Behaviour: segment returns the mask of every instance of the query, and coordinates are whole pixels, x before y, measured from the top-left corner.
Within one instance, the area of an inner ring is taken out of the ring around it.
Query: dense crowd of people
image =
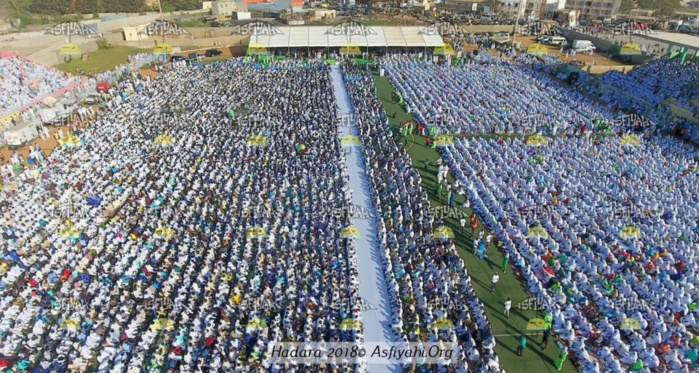
[[[33,148],[30,163],[14,154],[2,171],[0,263],[0,367],[14,370],[55,371],[249,371],[299,372],[309,368],[269,362],[267,345],[280,341],[363,342],[361,322],[348,328],[343,320],[362,320],[362,305],[344,301],[358,298],[357,253],[353,239],[341,233],[351,222],[351,201],[347,167],[338,136],[338,109],[327,63],[302,59],[272,60],[266,67],[241,59],[201,66],[172,63],[154,80],[140,78],[137,69],[158,56],[134,55],[128,64],[91,78],[89,85],[105,79],[113,83],[98,116],[88,111],[71,132],[58,134],[61,146],[48,156]],[[532,297],[544,300],[554,333],[577,359],[583,372],[694,371],[699,357],[697,272],[694,264],[699,231],[696,149],[674,139],[662,137],[652,129],[614,122],[622,108],[636,110],[661,124],[668,109],[658,104],[671,97],[690,107],[697,96],[697,67],[666,58],[624,74],[610,73],[595,81],[584,75],[577,91],[560,85],[554,58],[519,55],[513,61],[481,53],[458,65],[397,53],[380,58],[378,62],[425,133],[526,134],[507,139],[489,138],[456,139],[453,146],[440,147],[439,188],[451,173],[457,181],[445,188],[465,197],[523,279]],[[378,222],[377,237],[396,335],[403,341],[457,342],[461,347],[458,363],[440,371],[501,372],[493,334],[483,304],[475,295],[468,272],[442,219],[430,214],[428,193],[420,188],[421,176],[393,134],[368,67],[342,62],[342,72],[352,104]],[[0,96],[0,111],[13,109],[71,82],[69,76],[14,58],[1,60],[2,84],[12,94]],[[347,360],[328,371],[364,372],[367,365]],[[473,243],[480,258],[486,255],[483,236]],[[633,92],[643,101],[612,93],[615,89]],[[605,125],[610,136],[589,135]],[[588,96],[594,95],[610,104],[600,105]]]
[[[673,113],[670,106],[670,102],[674,102],[678,106],[688,110],[695,118],[699,116],[699,86],[697,82],[699,77],[699,69],[695,63],[689,61],[683,62],[679,59],[662,58],[642,65],[625,74],[615,71],[597,77],[587,74],[580,74],[579,89],[586,94],[597,97],[606,102],[613,108],[624,108],[644,115],[651,119],[670,132],[678,126],[686,130],[685,137],[695,141],[699,140],[699,126]]]
[[[697,362],[697,302],[695,258],[699,227],[696,183],[692,182],[697,166],[697,153],[692,147],[677,140],[660,137],[652,126],[638,128],[632,123],[615,123],[616,111],[625,107],[623,102],[603,107],[580,93],[562,87],[547,69],[550,65],[525,55],[517,58],[520,64],[501,61],[447,68],[409,60],[406,56],[390,56],[381,60],[387,74],[418,121],[448,133],[523,133],[525,128],[516,126],[517,119],[534,115],[553,127],[547,131],[539,127],[527,133],[582,134],[585,128],[594,129],[596,121],[612,123],[612,136],[538,137],[527,136],[508,140],[479,138],[456,140],[455,146],[443,148],[442,157],[464,189],[473,209],[502,243],[511,263],[521,273],[533,297],[545,300],[554,330],[578,359],[584,372],[623,372],[631,367],[661,371],[693,371]],[[649,100],[656,100],[674,87],[692,84],[695,65],[680,73],[682,65],[665,61],[669,65],[664,88],[640,72],[626,78],[619,88],[636,91],[644,86]],[[639,326],[622,324],[629,319],[638,320]],[[552,214],[537,214],[530,211],[552,211]]]
[[[340,327],[344,318],[362,319],[358,308],[338,301],[355,296],[357,263],[352,240],[339,236],[349,219],[328,212],[347,206],[350,200],[346,174],[338,143],[326,140],[338,135],[332,124],[336,106],[326,64],[289,60],[265,69],[238,62],[200,67],[176,67],[150,82],[124,75],[120,89],[113,87],[108,107],[93,124],[66,135],[64,146],[55,150],[39,167],[18,167],[4,183],[16,185],[0,195],[3,256],[0,265],[0,289],[3,320],[0,324],[0,365],[6,368],[64,372],[69,370],[128,371],[193,371],[205,369],[242,372],[259,371],[296,371],[293,366],[270,365],[264,353],[269,341],[361,341],[362,328]],[[343,371],[362,371],[361,365],[346,364]]]
[[[459,363],[453,368],[459,372],[491,371],[500,372],[498,359],[494,352],[495,340],[485,313],[484,306],[476,297],[464,264],[457,253],[453,235],[434,236],[443,224],[441,217],[430,215],[427,193],[420,189],[421,177],[411,165],[411,160],[404,149],[394,138],[385,112],[375,91],[371,72],[367,67],[343,66],[343,72],[355,112],[374,200],[380,217],[379,238],[385,277],[387,281],[395,331],[407,342],[420,341],[420,330],[426,330],[421,325],[427,325],[428,340],[432,342],[441,341],[452,342],[461,344]],[[451,320],[453,328],[439,325],[438,320]]]
[[[471,63],[452,68],[438,66],[430,61],[415,61],[403,54],[384,57],[381,63],[391,81],[401,92],[408,107],[419,122],[439,127],[443,132],[476,134],[489,133],[524,133],[541,132],[554,134],[573,133],[590,124],[592,118],[612,121],[615,115],[609,110],[596,105],[584,95],[562,87],[552,78],[542,73],[534,73],[527,67],[511,63],[493,63],[487,64]]]
[[[648,137],[639,142],[626,141],[624,137],[612,137],[590,142],[583,138],[553,139],[546,145],[533,146],[525,140],[457,140],[455,146],[444,151],[444,158],[467,189],[469,199],[477,212],[502,241],[517,270],[522,272],[532,295],[546,299],[553,317],[553,327],[561,339],[567,341],[586,372],[624,372],[621,363],[632,365],[640,359],[648,369],[660,368],[678,372],[695,370],[697,346],[693,341],[697,325],[695,260],[698,226],[695,174],[697,153],[693,148],[671,139]],[[638,319],[640,326],[629,328],[623,325],[625,319]],[[531,236],[532,227],[543,227],[547,234]],[[552,212],[547,214],[530,214],[532,210]]]
[[[0,58],[0,86],[2,90],[2,95],[0,95],[0,118],[12,113],[26,105],[42,99],[57,90],[64,87],[78,79],[65,73],[28,60],[20,57],[11,57],[9,58]]]

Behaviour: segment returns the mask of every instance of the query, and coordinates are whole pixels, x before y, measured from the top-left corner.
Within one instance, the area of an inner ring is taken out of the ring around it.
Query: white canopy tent
[[[299,48],[338,48],[348,44],[353,44],[363,48],[385,48],[389,47],[412,48],[431,48],[443,43],[441,36],[419,33],[423,29],[419,27],[377,26],[366,26],[364,34],[354,34],[350,35],[338,34],[332,26],[299,26],[297,27],[278,27],[279,33],[269,36],[251,37],[250,43],[261,44],[269,49],[274,48],[284,49]]]

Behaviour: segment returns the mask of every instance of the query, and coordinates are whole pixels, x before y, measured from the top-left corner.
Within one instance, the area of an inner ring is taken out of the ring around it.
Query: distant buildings
[[[607,18],[609,18],[617,14],[622,0],[567,0],[565,7],[566,10],[580,10],[580,19],[593,20]]]
[[[211,3],[211,14],[214,16],[231,16],[234,12],[247,10],[248,9],[243,9],[245,4],[243,3],[239,4],[235,1],[216,1]]]

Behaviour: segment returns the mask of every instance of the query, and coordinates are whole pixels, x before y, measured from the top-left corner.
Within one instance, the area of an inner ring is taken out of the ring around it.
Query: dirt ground
[[[566,59],[566,54],[560,52],[560,48],[548,47],[548,52],[554,55],[564,62],[570,62],[574,60],[580,61],[588,65],[615,66],[624,65],[621,62],[611,59],[605,53],[595,53],[591,55],[583,53],[577,53],[574,57],[570,54]],[[523,46],[528,46],[531,44],[536,43],[536,36],[517,36],[515,42],[521,42]]]
[[[10,158],[13,153],[16,153],[24,157],[25,161],[29,155],[30,148],[38,144],[45,156],[48,156],[58,144],[53,135],[60,129],[63,131],[64,136],[68,134],[72,129],[68,126],[57,127],[48,127],[50,135],[47,140],[43,140],[39,137],[23,147],[15,150],[10,150],[6,145],[0,149],[0,153],[4,158],[4,162],[0,162],[0,164],[5,164],[10,162]]]
[[[586,65],[609,66],[618,66],[623,65],[621,62],[608,58],[606,54],[596,53],[592,55],[581,53],[577,53],[574,57],[570,54],[567,58],[565,53],[561,53],[559,48],[551,47],[547,47],[549,53],[555,56],[565,62],[570,62],[574,60],[583,62]],[[528,46],[531,44],[536,43],[536,36],[517,36],[514,41],[522,44],[524,46]],[[475,44],[471,44],[471,45],[464,43],[464,51],[470,51],[477,50],[478,46]]]

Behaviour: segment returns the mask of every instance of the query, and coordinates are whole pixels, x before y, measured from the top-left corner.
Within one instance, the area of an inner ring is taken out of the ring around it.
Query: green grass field
[[[79,56],[73,56],[71,61],[52,66],[59,70],[74,74],[78,71],[88,74],[93,74],[103,72],[112,69],[116,66],[126,63],[129,55],[140,53],[148,50],[136,48],[120,46],[106,49],[100,49],[95,52],[89,53],[89,61],[82,61]]]
[[[394,25],[396,24],[392,22],[387,20],[377,19],[367,19],[361,21],[362,24],[368,26],[389,26]]]
[[[484,304],[486,313],[497,341],[497,346],[495,350],[499,357],[501,367],[508,372],[525,372],[540,373],[557,371],[552,363],[558,356],[559,351],[555,344],[554,338],[550,339],[546,350],[540,349],[541,336],[525,330],[529,319],[542,316],[532,309],[518,309],[516,305],[530,297],[522,282],[513,272],[511,266],[504,275],[502,271],[503,255],[495,246],[489,246],[487,252],[488,258],[484,261],[473,254],[473,240],[484,227],[480,220],[478,228],[474,233],[468,224],[465,232],[461,234],[458,219],[448,218],[445,224],[454,231],[458,251],[466,265],[477,296]],[[408,152],[412,159],[414,167],[420,172],[422,180],[422,188],[430,194],[430,207],[446,205],[446,198],[439,199],[433,189],[437,181],[435,163],[439,156],[436,150],[425,147],[425,137],[416,134],[406,145]],[[385,109],[389,116],[395,113],[395,118],[390,118],[391,125],[395,126],[415,119],[402,109],[400,105],[391,102],[391,93],[394,89],[388,78],[375,75],[376,86]],[[521,358],[515,354],[522,333],[527,334],[528,346]],[[514,304],[509,318],[505,317],[503,313],[504,308],[503,304],[509,296]],[[500,272],[500,280],[494,293],[490,292],[491,278],[495,271]],[[562,372],[576,372],[577,370],[570,361],[570,355],[563,367]],[[457,197],[455,206],[460,206],[465,201],[465,197]],[[474,211],[458,207],[468,217]],[[425,170],[424,160],[429,160],[431,165]]]

